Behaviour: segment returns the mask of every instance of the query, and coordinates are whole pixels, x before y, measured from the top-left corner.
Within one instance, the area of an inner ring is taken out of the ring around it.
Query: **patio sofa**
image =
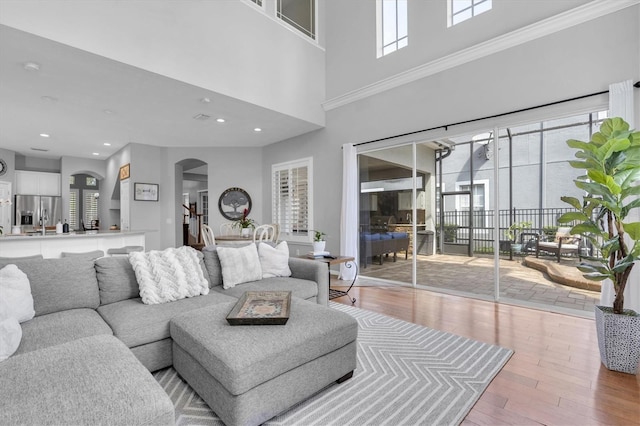
[[[393,253],[393,261],[397,261],[397,253],[404,251],[405,255],[405,261],[408,257],[409,238],[407,233],[403,232],[381,232],[377,233],[365,232],[361,232],[360,239],[360,255],[362,267],[366,268],[369,261],[373,262],[373,258],[377,256],[379,259],[379,264],[383,265],[383,258]]]
[[[209,293],[165,303],[149,305],[142,303],[135,273],[127,256],[94,258],[87,255],[52,259],[0,259],[0,269],[11,263],[27,275],[33,299],[34,318],[21,323],[22,337],[16,352],[0,364],[0,424],[174,424],[174,409],[171,400],[149,372],[173,365],[171,321],[199,309],[235,302],[238,295],[247,290],[290,290],[293,296],[313,302],[325,309],[328,302],[328,277],[324,263],[289,257],[290,277],[268,278],[239,285],[229,291],[223,288],[220,262],[217,252],[198,253],[203,274],[210,287]]]

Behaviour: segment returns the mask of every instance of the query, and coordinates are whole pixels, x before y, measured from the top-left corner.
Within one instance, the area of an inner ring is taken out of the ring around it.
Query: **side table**
[[[330,269],[331,265],[345,264],[347,268],[355,267],[355,275],[350,285],[346,291],[329,288],[329,300],[344,296],[348,297],[352,304],[356,303],[356,299],[349,296],[349,292],[355,283],[358,275],[358,268],[354,257],[346,256],[321,257],[317,258],[311,258],[307,256],[300,256],[298,257],[322,262],[327,264],[329,276],[329,284],[331,277]]]

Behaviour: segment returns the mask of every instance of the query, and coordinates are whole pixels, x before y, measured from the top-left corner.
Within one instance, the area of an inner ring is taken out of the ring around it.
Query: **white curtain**
[[[340,229],[341,233],[340,246],[340,251],[341,255],[354,257],[358,263],[357,243],[358,239],[358,180],[357,157],[356,148],[351,144],[343,144],[343,180],[342,203]],[[346,264],[341,264],[339,278],[343,280],[352,280],[355,278],[356,268],[353,264],[349,269]]]
[[[610,117],[621,117],[628,123],[632,129],[635,128],[634,121],[634,106],[633,91],[634,89],[632,80],[627,80],[622,82],[611,84],[609,88],[609,111]],[[625,300],[624,307],[630,309],[640,312],[640,265],[636,265],[630,275],[624,295]],[[601,299],[600,302],[603,306],[612,306],[615,295],[612,283],[608,279],[602,283]],[[627,217],[627,221],[632,222],[640,221],[640,215],[637,208]],[[631,238],[626,241],[631,245]]]

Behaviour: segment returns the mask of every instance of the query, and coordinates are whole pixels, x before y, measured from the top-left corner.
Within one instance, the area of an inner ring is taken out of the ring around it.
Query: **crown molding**
[[[586,4],[492,39],[416,67],[344,94],[326,101],[322,105],[325,111],[331,110],[438,73],[505,50],[552,34],[635,5],[640,4],[640,0],[595,0]]]

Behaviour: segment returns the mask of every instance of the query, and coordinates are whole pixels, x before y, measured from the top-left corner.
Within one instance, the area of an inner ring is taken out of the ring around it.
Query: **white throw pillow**
[[[200,254],[193,248],[186,246],[176,248],[170,248],[160,251],[153,250],[148,252],[134,252],[129,254],[129,260],[134,270],[140,291],[142,302],[146,304],[159,304],[209,293],[209,287],[200,265]]]
[[[262,272],[262,278],[280,277],[287,277],[291,276],[291,271],[289,267],[289,249],[286,241],[281,241],[275,248],[265,243],[260,243],[258,246],[258,251]]]
[[[0,297],[0,361],[3,361],[10,357],[17,349],[20,344],[22,335],[22,331],[19,321],[14,317],[8,316],[9,307],[6,299]]]
[[[1,309],[7,309],[6,316],[16,318],[20,324],[33,318],[35,314],[33,297],[32,297],[29,279],[26,274],[19,269],[15,264],[9,264],[0,270],[0,298],[7,302]]]
[[[243,247],[228,247],[218,246],[217,251],[221,266],[223,281],[223,288],[228,289],[234,287],[238,284],[254,281],[262,279],[262,270],[256,244],[253,243]]]

